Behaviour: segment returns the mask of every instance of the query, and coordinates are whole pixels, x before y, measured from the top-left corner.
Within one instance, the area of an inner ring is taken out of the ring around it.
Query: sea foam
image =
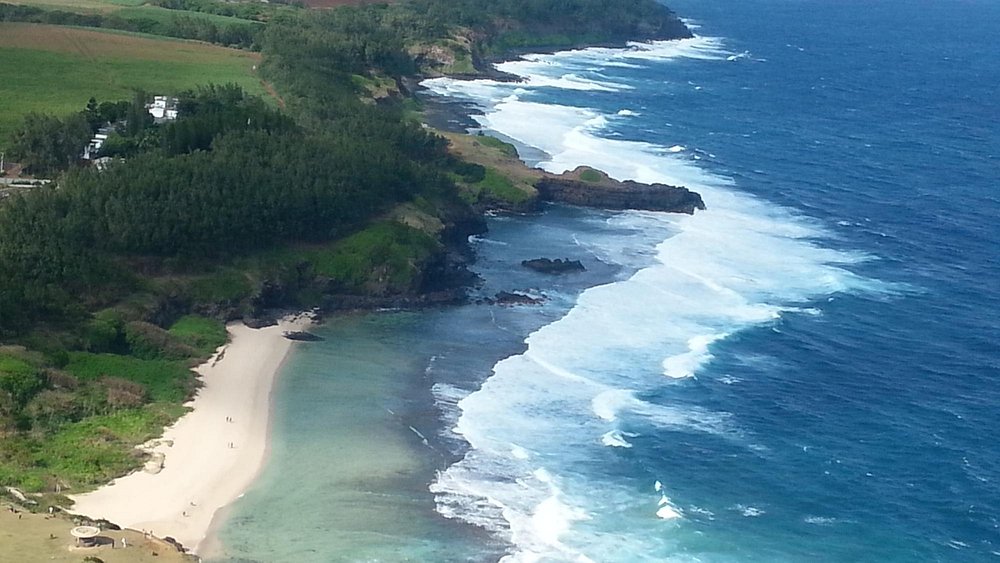
[[[641,448],[641,441],[626,441],[630,427],[711,433],[740,443],[744,434],[728,414],[659,402],[650,398],[671,381],[679,385],[712,362],[712,348],[739,330],[773,323],[812,300],[838,292],[879,290],[878,283],[852,274],[848,267],[867,257],[823,247],[826,230],[813,221],[739,191],[730,179],[710,173],[682,155],[687,146],[682,138],[663,145],[607,138],[613,116],[590,108],[539,102],[533,92],[540,88],[627,92],[630,85],[585,76],[587,68],[688,59],[724,61],[729,54],[718,39],[699,37],[682,41],[631,45],[625,49],[598,48],[527,57],[500,67],[526,80],[518,84],[436,79],[424,82],[431,91],[472,101],[485,111],[475,119],[484,127],[548,155],[538,166],[555,174],[589,164],[617,179],[687,186],[701,193],[709,209],[690,216],[625,211],[614,219],[635,229],[665,233],[660,241],[645,247],[609,249],[612,254],[639,253],[647,264],[628,279],[586,290],[564,317],[527,337],[527,352],[499,362],[480,390],[460,399],[454,429],[470,446],[464,458],[439,474],[431,486],[441,514],[482,526],[512,543],[511,561],[576,561],[623,555],[619,546],[627,544],[630,553],[654,553],[659,544],[654,522],[683,521],[683,512],[659,485],[654,506],[621,481],[606,477],[597,468],[605,455]],[[648,514],[651,519],[613,537],[588,535],[577,523],[624,510]],[[748,517],[764,513],[755,507],[740,507]]]

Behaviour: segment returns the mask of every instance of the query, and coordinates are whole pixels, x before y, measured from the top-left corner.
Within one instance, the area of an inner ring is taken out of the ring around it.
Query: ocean
[[[683,185],[702,194],[708,209],[692,216],[548,206],[539,215],[491,217],[490,232],[472,241],[483,283],[468,306],[413,312],[385,312],[335,318],[318,330],[327,340],[302,346],[287,362],[276,392],[272,455],[257,484],[233,507],[219,534],[229,561],[1000,561],[1000,318],[1000,3],[986,1],[679,0],[670,4],[698,34],[691,40],[527,56],[499,67],[525,79],[520,83],[435,79],[424,84],[433,94],[473,105],[482,130],[519,145],[526,161],[556,173],[587,164],[622,179]],[[587,272],[554,277],[521,269],[520,260],[540,257],[580,259]],[[476,302],[499,291],[522,291],[546,299],[542,305],[509,307]]]

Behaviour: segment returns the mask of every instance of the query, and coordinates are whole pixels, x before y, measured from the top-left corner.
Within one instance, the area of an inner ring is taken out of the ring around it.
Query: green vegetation
[[[607,0],[536,0],[529,2],[521,0],[496,0],[489,2],[478,0],[454,0],[447,2],[435,0],[416,0],[414,4],[426,10],[427,18],[442,22],[454,22],[459,25],[475,29],[486,37],[477,47],[485,54],[496,54],[519,48],[547,46],[563,47],[600,42],[659,38],[689,37],[690,33],[674,14],[653,0],[630,0],[626,2]]]
[[[112,377],[139,384],[142,388],[116,384],[115,389],[123,394],[122,401],[134,400],[126,394],[135,392],[134,401],[142,401],[147,395],[153,402],[182,402],[190,397],[193,387],[193,376],[184,362],[167,360],[149,360],[128,356],[112,354],[93,354],[86,352],[75,352],[70,354],[70,362],[63,369],[77,378],[81,382],[96,381]]]
[[[394,222],[379,222],[339,242],[328,251],[319,252],[312,255],[314,268],[319,275],[327,276],[334,280],[345,293],[363,293],[375,295],[396,294],[419,290],[423,270],[422,263],[432,257],[439,248],[439,243],[432,237],[416,229]]]
[[[516,148],[512,145],[495,138],[480,134],[476,136],[453,134],[446,134],[450,145],[449,150],[465,164],[453,167],[461,187],[463,197],[467,202],[482,207],[495,207],[520,210],[529,209],[537,196],[534,185],[543,175],[542,170],[527,168],[518,158]]]
[[[529,201],[533,196],[523,189],[518,189],[510,179],[493,168],[486,168],[484,179],[472,186],[481,190],[483,196],[489,201],[496,202],[504,202],[514,204],[519,204]]]
[[[189,359],[141,359],[135,356],[108,353],[72,352],[57,364],[44,356],[19,347],[0,347],[0,486],[13,485],[31,492],[49,490],[58,482],[65,488],[97,485],[134,467],[137,458],[131,446],[156,436],[164,426],[183,412],[181,404],[191,397],[196,382],[188,366]],[[109,312],[94,317],[85,333],[91,336],[86,344],[95,348],[116,348],[124,344],[123,352],[138,353],[140,343],[147,347],[145,353],[168,354],[169,346],[154,348],[134,337],[134,329]],[[197,334],[209,334],[212,329],[203,319],[197,328]],[[222,325],[216,321],[209,321],[218,331]],[[194,330],[187,322],[188,334]]]
[[[210,273],[197,277],[190,281],[186,291],[191,297],[194,302],[222,304],[233,306],[249,298],[254,293],[254,283],[246,270],[227,266],[223,266]]]
[[[186,315],[175,322],[169,329],[170,334],[179,340],[195,349],[203,356],[210,354],[227,342],[227,334],[224,326],[216,320],[194,315]]]
[[[580,179],[585,182],[592,183],[597,183],[602,182],[604,178],[601,173],[593,169],[587,168],[580,172]]]
[[[99,485],[134,468],[141,459],[133,446],[161,435],[163,427],[184,413],[183,406],[154,404],[141,408],[120,410],[112,414],[92,416],[60,427],[55,432],[44,434],[22,434],[0,440],[0,485],[16,486],[27,492],[51,491],[57,482],[62,487],[86,488]]]
[[[500,153],[508,157],[515,158],[519,157],[517,149],[514,145],[491,136],[480,134],[477,138],[478,142],[488,147],[494,148],[500,151]]]
[[[44,113],[62,116],[82,109],[90,98],[115,101],[132,99],[134,90],[171,94],[212,82],[238,84],[251,93],[263,96],[264,90],[252,70],[257,61],[252,53],[194,43],[132,35],[43,25],[0,23],[0,78],[0,108],[0,147],[4,146],[19,123],[30,113]]]

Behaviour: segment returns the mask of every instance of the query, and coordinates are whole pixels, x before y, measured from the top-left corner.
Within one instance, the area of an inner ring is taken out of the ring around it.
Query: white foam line
[[[582,478],[573,463],[633,447],[620,424],[649,424],[670,430],[709,432],[740,440],[742,434],[727,413],[642,401],[646,393],[693,377],[711,361],[713,344],[740,330],[770,322],[786,309],[805,309],[811,301],[842,291],[882,291],[885,285],[858,277],[842,267],[866,259],[859,254],[823,248],[819,242],[829,234],[815,222],[737,190],[731,179],[712,174],[684,155],[699,152],[684,139],[669,139],[661,145],[600,137],[615,119],[637,117],[626,109],[610,115],[592,109],[534,102],[530,96],[541,87],[583,88],[626,96],[631,85],[593,76],[596,68],[657,64],[680,59],[724,61],[730,55],[719,38],[698,37],[677,42],[630,45],[627,49],[598,48],[530,56],[500,67],[526,79],[518,85],[437,79],[423,83],[433,91],[469,99],[485,109],[476,119],[481,126],[549,155],[540,167],[558,173],[585,164],[601,169],[615,179],[686,186],[701,193],[709,209],[689,217],[656,213],[622,213],[616,221],[639,231],[665,233],[663,241],[629,251],[656,255],[655,261],[624,280],[586,290],[564,317],[528,336],[526,353],[500,361],[481,389],[460,400],[456,429],[471,445],[464,459],[443,471],[432,486],[441,513],[481,525],[510,540],[516,546],[509,561],[582,560],[588,553],[614,553],[613,542],[626,543],[638,554],[656,548],[656,531],[640,525],[613,538],[582,536],[574,523],[618,506],[605,497],[634,499],[634,492],[613,481],[592,482]],[[658,481],[656,517],[679,522],[684,515]],[[764,514],[759,508],[739,507],[748,517]],[[602,487],[602,495],[592,495],[595,486]],[[545,459],[545,468],[533,464]]]

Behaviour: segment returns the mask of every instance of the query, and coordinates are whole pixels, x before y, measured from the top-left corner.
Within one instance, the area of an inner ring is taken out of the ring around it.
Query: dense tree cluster
[[[58,187],[18,199],[0,208],[0,326],[6,328],[105,302],[135,281],[127,265],[135,257],[175,258],[212,255],[223,250],[250,252],[288,241],[324,241],[346,234],[393,204],[421,195],[449,193],[448,173],[465,171],[447,156],[444,140],[403,119],[398,107],[361,102],[353,76],[371,74],[400,78],[417,70],[407,47],[421,41],[448,38],[459,25],[474,29],[483,50],[510,43],[521,33],[599,34],[603,37],[636,37],[687,33],[674,15],[651,0],[567,0],[410,0],[390,5],[370,5],[315,12],[268,23],[261,40],[264,51],[263,72],[280,87],[295,120],[234,87],[211,87],[181,95],[181,120],[164,126],[149,127],[142,93],[130,104],[92,102],[84,112],[66,119],[32,115],[13,149],[38,170],[62,169],[72,162],[95,125],[125,115],[125,126],[108,141],[105,153],[129,158],[105,170],[73,169]],[[53,17],[54,12],[0,4],[0,17]],[[209,7],[211,0],[163,0],[178,8]]]
[[[248,2],[229,2],[214,0],[151,0],[150,4],[168,9],[203,13],[264,22],[271,18],[275,13],[275,7],[269,2],[252,1]]]
[[[32,113],[26,116],[22,126],[17,129],[11,137],[10,148],[11,154],[16,156],[30,172],[43,174],[58,170],[66,169],[79,159],[81,153],[91,138],[92,130],[85,114],[80,113],[64,118],[44,114]]]
[[[551,38],[562,38],[568,42],[657,39],[688,37],[691,33],[674,14],[654,0],[412,0],[402,5],[415,17],[423,20],[425,29],[434,29],[434,22],[443,25],[456,25],[474,28],[486,36],[481,46],[486,52],[500,52],[505,49],[530,46],[544,46]]]
[[[34,319],[56,317],[68,311],[105,301],[131,283],[131,275],[124,265],[129,257],[209,257],[224,252],[249,252],[287,241],[324,241],[349,233],[374,215],[419,193],[447,191],[449,184],[435,164],[445,158],[443,143],[416,126],[385,120],[366,123],[346,120],[342,127],[320,132],[303,132],[288,118],[232,86],[207,88],[182,95],[181,107],[189,113],[177,122],[158,129],[163,148],[147,151],[103,170],[80,168],[71,170],[56,189],[37,190],[0,207],[0,325],[7,329]]]

